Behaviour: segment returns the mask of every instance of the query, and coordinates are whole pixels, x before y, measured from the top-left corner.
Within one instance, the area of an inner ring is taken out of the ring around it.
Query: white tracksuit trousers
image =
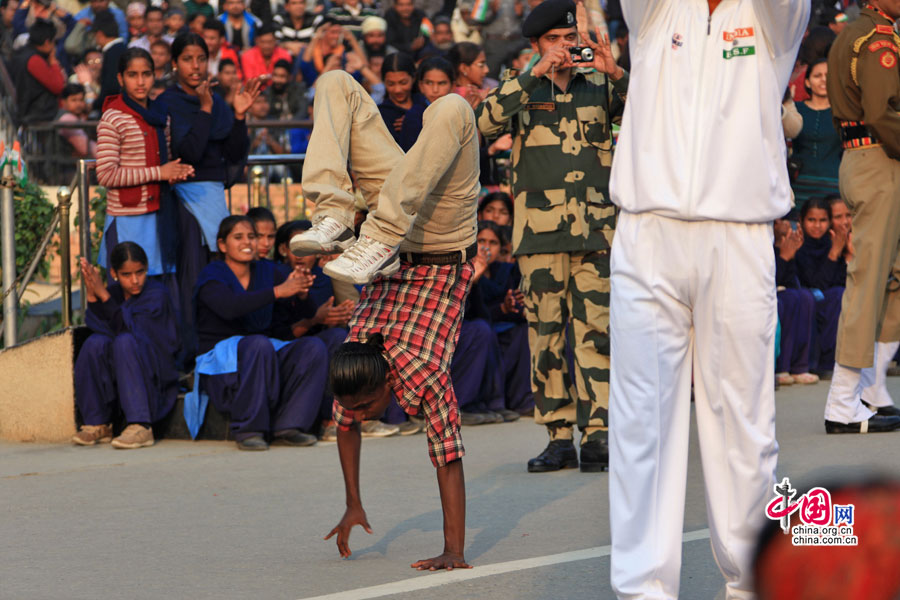
[[[777,316],[772,229],[770,225],[670,219],[651,213],[620,213],[611,256],[611,380],[609,426],[610,465],[611,581],[619,599],[665,599],[678,597],[688,453],[692,364],[694,377],[694,393],[713,554],[725,578],[728,599],[752,598],[751,557],[759,530],[765,520],[764,506],[773,493],[778,447],[775,437],[774,373],[774,338]]]

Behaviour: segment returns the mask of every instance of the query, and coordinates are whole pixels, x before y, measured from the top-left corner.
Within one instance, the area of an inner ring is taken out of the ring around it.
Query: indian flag
[[[24,160],[21,155],[20,143],[16,140],[11,151],[10,150],[8,160],[12,167],[13,171],[13,176],[20,185],[24,186],[27,181],[27,169]]]
[[[489,0],[476,0],[472,8],[471,17],[472,21],[479,23],[484,23],[488,18],[490,9]]]
[[[433,26],[430,20],[426,18],[423,18],[420,27],[420,35],[430,38],[433,33]]]

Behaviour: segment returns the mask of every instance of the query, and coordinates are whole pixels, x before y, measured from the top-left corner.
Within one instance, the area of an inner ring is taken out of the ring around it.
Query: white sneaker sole
[[[363,274],[357,275],[334,270],[332,266],[334,263],[330,262],[323,267],[323,273],[334,279],[358,285],[365,285],[370,283],[380,276],[387,277],[397,273],[400,268],[400,259],[394,259],[375,271],[368,276]]]
[[[354,235],[346,240],[335,240],[327,244],[323,244],[315,240],[304,238],[301,233],[290,240],[290,251],[295,256],[300,257],[323,254],[333,254],[342,252],[351,246],[357,241]]]

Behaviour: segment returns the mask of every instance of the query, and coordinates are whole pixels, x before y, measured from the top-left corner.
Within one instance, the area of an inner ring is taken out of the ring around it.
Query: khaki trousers
[[[855,256],[848,266],[846,283],[837,335],[836,362],[847,367],[862,368],[873,367],[875,341],[890,342],[900,340],[900,262],[898,258],[898,244],[900,240],[900,162],[889,158],[880,146],[845,151],[840,168],[840,190],[853,216],[853,243],[855,247]]]
[[[418,252],[439,251],[444,248],[458,249],[474,242],[476,199],[478,188],[478,145],[473,111],[460,96],[452,94],[437,100],[426,110],[419,139],[406,156],[392,138],[372,97],[345,71],[331,71],[317,78],[313,128],[303,169],[302,186],[305,198],[316,205],[314,223],[329,215],[350,229],[354,227],[355,198],[348,164],[352,166],[356,185],[364,196],[369,214],[360,232],[390,246],[399,246],[411,231]]]

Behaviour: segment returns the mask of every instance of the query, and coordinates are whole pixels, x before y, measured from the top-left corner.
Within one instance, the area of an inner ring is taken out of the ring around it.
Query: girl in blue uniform
[[[325,396],[329,351],[320,339],[310,336],[287,342],[269,337],[275,305],[307,292],[312,282],[310,276],[298,269],[284,277],[271,261],[257,261],[256,234],[251,220],[245,216],[230,216],[223,220],[217,233],[217,244],[222,260],[212,262],[200,273],[195,290],[197,335],[200,354],[196,359],[195,388],[185,400],[185,417],[192,435],[196,438],[206,407],[206,393],[218,411],[230,414],[232,434],[241,450],[266,450],[268,437],[275,443],[296,446],[314,445],[317,437],[309,433],[318,426],[321,414],[327,414],[331,399]]]
[[[474,425],[484,423],[518,420],[519,416],[533,410],[534,403],[530,382],[531,370],[526,321],[522,313],[522,295],[518,288],[521,276],[515,263],[507,263],[499,260],[501,249],[506,242],[504,229],[492,221],[481,221],[478,225],[478,255],[473,261],[475,272],[455,356],[451,365],[451,376],[463,415],[463,424]]]
[[[129,449],[153,445],[154,441],[151,424],[165,417],[171,410],[176,400],[178,375],[175,366],[175,355],[179,347],[176,314],[165,285],[147,277],[148,259],[143,249],[133,242],[123,242],[116,245],[109,254],[110,273],[116,281],[108,287],[104,286],[97,269],[82,259],[81,270],[88,301],[86,323],[92,332],[80,350],[75,366],[75,389],[78,411],[84,424],[73,438],[74,444],[87,445],[111,441],[114,448]],[[119,409],[123,412],[127,426],[120,436],[112,438],[112,424]]]
[[[795,230],[787,220],[776,220],[774,225],[775,239],[775,255],[778,316],[781,329],[780,352],[776,360],[776,380],[779,385],[804,384],[813,384],[819,381],[819,377],[810,372],[810,356],[813,343],[813,331],[815,327],[816,302],[813,293],[808,289],[801,287],[797,272],[797,264],[796,255],[803,243],[803,234],[799,229]]]
[[[416,67],[412,58],[402,53],[393,53],[385,57],[381,71],[386,91],[385,98],[378,107],[387,128],[399,146],[407,153],[417,139],[421,128],[421,113],[428,104],[424,96],[416,91]],[[417,114],[416,120],[417,128],[412,119],[407,123],[406,115],[411,111]]]
[[[177,36],[172,45],[172,57],[176,82],[160,97],[167,106],[171,122],[173,156],[194,169],[193,177],[173,187],[178,200],[178,227],[179,241],[177,270],[185,332],[194,330],[190,321],[192,292],[198,276],[216,249],[216,232],[221,221],[229,215],[224,188],[241,178],[248,153],[249,145],[245,116],[260,91],[260,81],[256,78],[250,80],[233,97],[233,111],[221,96],[213,92],[208,77],[207,65],[209,53],[203,38],[193,33],[182,33]],[[195,341],[188,336],[185,342],[188,351],[195,350]]]
[[[849,232],[841,228],[832,227],[830,202],[822,198],[813,198],[803,206],[801,213],[801,225],[804,236],[803,244],[796,254],[797,272],[801,285],[811,290],[816,299],[816,347],[818,351],[817,369],[821,372],[833,371],[837,329],[846,278],[847,264],[843,256],[849,241]]]

